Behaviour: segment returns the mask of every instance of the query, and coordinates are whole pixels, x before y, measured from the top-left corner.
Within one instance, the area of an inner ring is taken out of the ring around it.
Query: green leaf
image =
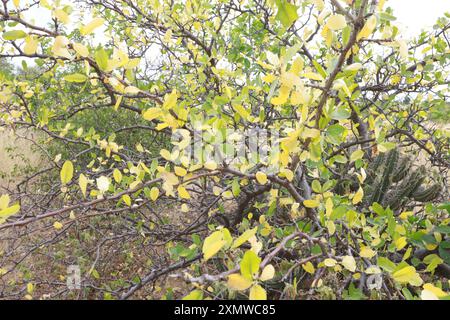
[[[439,225],[441,226],[437,226],[434,230],[435,232],[439,232],[445,234],[450,234],[450,226],[446,225]]]
[[[444,203],[437,207],[439,209],[445,209],[449,214],[450,212],[450,202],[445,202],[447,203]]]
[[[64,80],[68,81],[69,82],[74,82],[81,83],[86,81],[87,80],[87,76],[83,75],[84,74],[74,73],[76,74],[72,74],[64,76]]]
[[[334,120],[340,120],[347,119],[349,118],[351,114],[349,110],[343,107],[339,107],[331,112],[330,117]]]
[[[439,244],[439,256],[446,262],[444,263],[450,264],[450,241],[444,241]]]
[[[342,126],[338,124],[333,124],[335,125],[332,125],[326,129],[326,139],[331,143],[337,145],[341,143],[342,143],[343,138],[343,134],[345,130],[346,129]]]
[[[254,251],[250,250],[249,250],[247,251],[246,251],[243,258],[240,263],[240,268],[242,276],[248,279],[248,280],[252,280],[254,276],[258,274],[259,270],[259,266],[262,259],[258,257]]]
[[[327,73],[326,72],[323,68],[317,61],[313,61],[313,64],[315,68],[323,78],[326,78],[327,77]]]
[[[235,197],[238,197],[240,193],[240,191],[241,191],[239,182],[236,178],[234,181],[233,179],[232,188],[232,192]]]
[[[298,18],[297,10],[297,6],[294,5],[289,3],[285,0],[277,0],[276,2],[278,9],[278,11],[276,17],[275,17],[286,29],[290,27]]]
[[[378,266],[380,267],[385,271],[391,273],[396,269],[396,267],[395,263],[394,263],[387,258],[383,257],[379,257],[377,261]]]
[[[385,22],[388,21],[395,21],[397,18],[394,16],[385,12],[380,12],[379,15],[380,20]]]
[[[362,158],[364,155],[364,151],[360,149],[356,150],[351,154],[350,159],[351,162],[355,161]]]
[[[317,180],[313,180],[312,184],[312,188],[315,193],[322,193],[322,188],[320,182]]]
[[[25,38],[27,35],[28,34],[21,30],[13,30],[11,31],[10,31],[3,33],[3,39],[6,40],[15,40],[23,38]]]
[[[382,216],[385,214],[385,210],[384,209],[381,205],[376,202],[374,202],[371,207],[372,207],[372,210],[379,215]]]
[[[108,65],[108,55],[106,51],[102,48],[101,48],[97,50],[95,54],[95,60],[99,67],[104,71],[107,69]]]

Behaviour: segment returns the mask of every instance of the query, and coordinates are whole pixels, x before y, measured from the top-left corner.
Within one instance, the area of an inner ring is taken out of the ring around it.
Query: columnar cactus
[[[368,176],[366,182],[365,196],[364,201],[366,205],[370,205],[375,202],[379,203],[386,207],[388,206],[395,211],[400,208],[408,201],[414,200],[420,202],[424,202],[431,201],[440,195],[441,187],[439,183],[435,183],[429,186],[422,185],[427,175],[427,170],[422,166],[415,168],[412,167],[411,159],[406,156],[400,155],[400,151],[396,148],[388,152],[377,155],[368,168]]]

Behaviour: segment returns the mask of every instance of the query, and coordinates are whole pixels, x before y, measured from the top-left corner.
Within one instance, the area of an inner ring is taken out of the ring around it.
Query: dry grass
[[[0,134],[0,194],[9,193],[8,190],[14,190],[17,184],[21,182],[26,176],[45,165],[45,160],[40,151],[33,142],[38,138],[36,134],[19,130],[2,130]],[[70,258],[74,253],[71,248],[57,245],[47,247],[50,252],[48,256],[38,255],[30,255],[23,262],[36,278],[49,283],[57,281],[64,283],[60,278],[65,275],[66,264],[64,259],[56,263],[51,259],[56,252],[63,252]],[[146,273],[144,261],[150,257],[139,251],[139,247],[126,247],[127,252],[131,250],[136,262],[131,264],[126,262],[126,252],[116,252],[113,257],[101,270],[103,274],[108,275],[113,272],[117,272],[122,268],[126,267],[123,277],[128,278],[130,274],[141,275]],[[176,297],[182,297],[190,291],[187,285],[182,281],[168,277],[156,282],[155,285],[140,291],[134,298],[144,298],[161,299],[168,288],[172,288]],[[178,216],[181,211],[179,207],[166,207],[162,208],[156,208],[161,216],[170,220],[181,221]],[[50,238],[55,231],[44,223],[41,230],[33,236],[34,240],[46,238]],[[42,284],[36,288],[35,297],[40,299],[49,293],[53,293],[54,289]],[[17,270],[2,279],[10,284],[21,281],[23,275],[21,271]],[[165,246],[154,248],[153,259],[158,260],[164,257],[168,258]],[[8,244],[0,241],[0,256],[6,249]],[[10,234],[14,230],[2,231]],[[8,269],[13,265],[2,265]],[[109,256],[108,252],[102,252],[105,256]],[[8,238],[7,234],[3,234],[4,238]],[[20,249],[17,254],[21,254]]]
[[[0,131],[0,189],[13,187],[20,179],[24,177],[25,173],[33,169],[42,165],[43,160],[36,148],[30,140],[36,138],[36,135],[31,132],[27,132],[23,131],[19,132],[14,132],[11,130]]]

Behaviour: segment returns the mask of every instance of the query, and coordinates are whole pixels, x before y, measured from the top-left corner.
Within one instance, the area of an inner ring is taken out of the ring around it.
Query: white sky
[[[387,0],[384,8],[389,7],[394,9],[394,14],[397,18],[396,22],[400,23],[404,28],[404,35],[408,37],[418,35],[423,28],[431,28],[439,16],[444,16],[444,12],[450,12],[450,0]]]
[[[450,0],[386,0],[384,8],[390,7],[394,10],[393,14],[398,18],[394,23],[399,27],[404,38],[411,38],[420,34],[420,30],[431,28],[436,21],[438,17],[443,16],[445,12],[450,12]],[[51,14],[49,10],[42,8],[31,10],[33,17],[27,16],[27,20],[40,25],[45,25],[51,18]],[[79,15],[71,15],[72,22],[78,22],[87,23],[92,19],[88,15],[83,14]],[[102,34],[105,29],[99,28],[94,33],[96,42],[101,42],[103,38]],[[60,3],[71,3],[71,0],[60,0]],[[30,0],[21,0],[21,4],[28,2]],[[12,1],[9,1],[9,5],[13,7]],[[28,62],[34,62],[26,60]]]
[[[397,22],[401,23],[405,28],[408,35],[418,34],[422,28],[431,27],[438,17],[443,15],[446,12],[450,12],[450,0],[386,0],[385,7],[390,7],[394,9],[394,14],[397,18]],[[45,9],[35,10],[36,15],[35,20],[40,21],[49,19],[49,17],[43,17],[49,15],[49,12]],[[71,1],[63,0],[60,3],[71,3]],[[21,3],[25,3],[29,0],[22,0]],[[13,7],[11,0],[9,6]],[[84,20],[90,17],[84,17],[83,15]]]
[[[394,14],[397,18],[396,22],[401,24],[404,28],[403,31],[405,36],[409,37],[420,34],[421,29],[431,27],[439,16],[442,16],[446,12],[450,12],[450,0],[386,0],[385,7],[390,7],[394,9]],[[41,8],[43,9],[33,10],[36,16],[30,19],[41,22],[50,20],[50,14],[48,10]],[[89,17],[81,16],[83,17],[72,17],[72,21],[77,18],[83,18],[83,20],[89,20]],[[63,3],[71,3],[71,1],[63,0],[59,0]],[[9,1],[9,5],[13,8],[12,1]],[[22,0],[21,3],[25,3],[29,0]]]

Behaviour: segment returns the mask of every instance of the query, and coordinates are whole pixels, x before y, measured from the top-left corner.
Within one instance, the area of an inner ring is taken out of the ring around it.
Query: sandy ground
[[[36,148],[28,138],[33,138],[35,134],[28,132],[17,132],[16,134],[11,130],[0,131],[0,193],[2,193],[2,188],[9,187],[14,187],[15,182],[19,181],[21,177],[23,177],[27,170],[38,167],[42,164],[42,158]]]

